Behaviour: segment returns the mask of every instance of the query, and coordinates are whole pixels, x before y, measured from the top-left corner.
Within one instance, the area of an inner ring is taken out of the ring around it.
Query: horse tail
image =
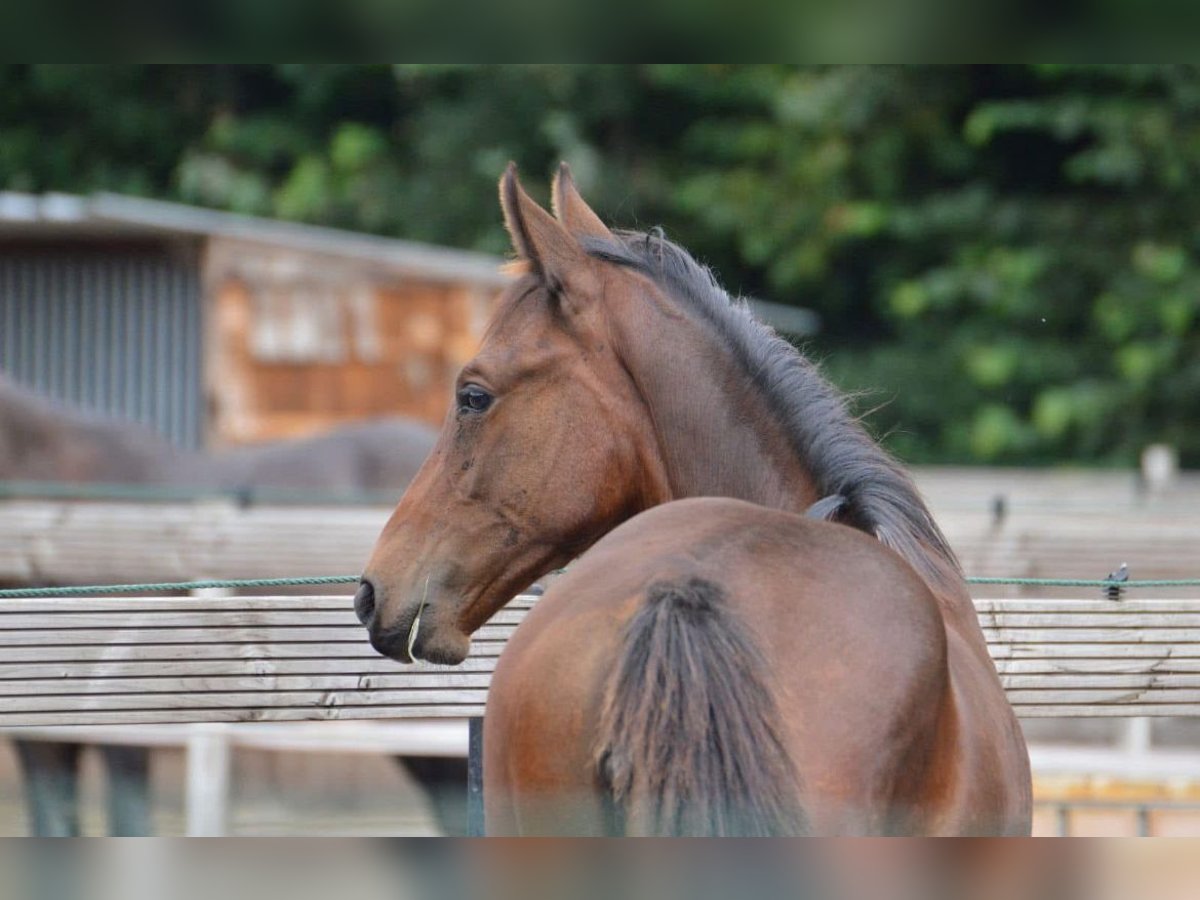
[[[724,591],[712,581],[694,577],[677,582],[661,582],[649,586],[644,603],[628,624],[622,647],[605,691],[595,755],[599,778],[607,795],[609,826],[614,833],[704,836],[761,836],[806,834],[808,821],[800,805],[800,780],[780,737],[780,714],[768,682],[766,663],[743,626],[729,611]]]

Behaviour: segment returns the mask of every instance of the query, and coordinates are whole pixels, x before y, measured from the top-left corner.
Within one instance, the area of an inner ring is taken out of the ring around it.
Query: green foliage
[[[544,177],[559,158],[569,159],[588,197],[613,222],[644,227],[657,224],[714,266],[730,289],[817,310],[825,326],[809,348],[842,386],[864,394],[873,425],[909,460],[1024,463],[1058,461],[1129,462],[1148,441],[1174,442],[1192,466],[1200,462],[1200,71],[1190,66],[825,67],[770,66],[283,66],[149,67],[15,66],[0,69],[0,185],[18,190],[121,190],[236,210],[501,252],[506,249],[494,197],[495,181],[507,159],[516,159],[544,201]]]

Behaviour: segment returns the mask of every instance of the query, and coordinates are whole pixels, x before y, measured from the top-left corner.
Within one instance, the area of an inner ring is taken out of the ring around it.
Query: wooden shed
[[[397,413],[439,424],[449,403],[456,371],[475,352],[494,300],[505,282],[496,257],[368,235],[235,215],[169,203],[108,194],[83,195],[0,193],[0,369],[21,383],[75,405],[147,422],[183,446],[234,444],[306,434],[352,419]]]

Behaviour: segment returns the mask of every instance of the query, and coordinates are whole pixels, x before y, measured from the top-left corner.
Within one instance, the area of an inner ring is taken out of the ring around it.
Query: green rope
[[[33,598],[125,593],[150,593],[162,591],[189,590],[212,588],[242,588],[353,584],[359,581],[357,574],[289,578],[234,579],[58,587],[26,588],[0,590],[0,599]],[[1187,587],[1200,587],[1200,578],[1163,580],[1131,580],[1123,582],[1104,579],[1096,580],[1084,579],[971,577],[965,579],[968,584],[981,585],[1004,585],[1050,587],[1075,587],[1137,589]],[[559,569],[552,574],[561,574],[566,569]]]
[[[1048,587],[1088,587],[1129,589],[1144,588],[1159,588],[1200,586],[1200,579],[1135,580],[1121,581],[1105,579],[1100,580],[1049,578],[1011,578],[969,577],[965,579],[968,584],[985,585],[1022,585]]]
[[[213,588],[277,587],[309,585],[326,585],[358,583],[359,575],[284,578],[205,580],[182,582],[168,582],[12,589],[0,590],[0,599],[33,598],[125,593],[148,593],[177,590],[193,590]]]

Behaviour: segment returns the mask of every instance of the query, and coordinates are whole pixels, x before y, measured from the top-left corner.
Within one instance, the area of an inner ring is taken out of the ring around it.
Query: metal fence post
[[[469,837],[482,837],[485,833],[483,794],[483,718],[476,716],[468,719],[468,764],[467,829]]]

